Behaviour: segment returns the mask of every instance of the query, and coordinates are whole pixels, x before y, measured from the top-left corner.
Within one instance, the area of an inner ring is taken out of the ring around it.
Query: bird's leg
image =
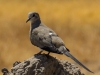
[[[47,55],[51,54],[50,53],[49,51]]]
[[[41,49],[41,51],[36,54],[41,54],[43,51]]]
[[[43,51],[42,49],[41,51],[34,55],[35,56],[40,55]]]
[[[42,53],[43,51],[44,50],[38,47],[40,49],[40,53],[39,51],[36,55],[38,55]]]

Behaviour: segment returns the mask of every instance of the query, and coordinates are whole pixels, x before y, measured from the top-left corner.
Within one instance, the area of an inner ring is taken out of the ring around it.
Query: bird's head
[[[39,19],[40,19],[39,14],[36,12],[29,12],[28,15],[28,20],[27,18],[26,23],[29,21],[34,22]]]

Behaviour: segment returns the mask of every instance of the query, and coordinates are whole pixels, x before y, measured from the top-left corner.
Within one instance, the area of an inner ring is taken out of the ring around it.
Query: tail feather
[[[67,57],[68,56],[81,66],[88,71],[92,73],[95,73],[90,70],[80,62],[73,56],[67,51],[64,53]]]

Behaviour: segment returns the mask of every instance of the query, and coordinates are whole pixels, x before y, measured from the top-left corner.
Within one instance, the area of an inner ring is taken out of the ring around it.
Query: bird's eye
[[[35,14],[33,14],[33,17],[35,17]]]

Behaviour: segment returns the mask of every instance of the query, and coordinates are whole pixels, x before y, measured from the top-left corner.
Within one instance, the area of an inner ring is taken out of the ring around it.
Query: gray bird
[[[66,48],[63,41],[53,30],[49,28],[41,22],[39,15],[37,12],[31,12],[28,14],[28,18],[26,22],[26,24],[29,20],[31,22],[30,27],[30,40],[32,44],[40,48],[42,50],[38,53],[40,53],[44,50],[48,51],[48,54],[51,52],[59,54],[64,54],[72,59],[81,66],[88,71],[92,73],[94,73],[90,70],[80,62],[72,55],[70,53],[69,49]]]

